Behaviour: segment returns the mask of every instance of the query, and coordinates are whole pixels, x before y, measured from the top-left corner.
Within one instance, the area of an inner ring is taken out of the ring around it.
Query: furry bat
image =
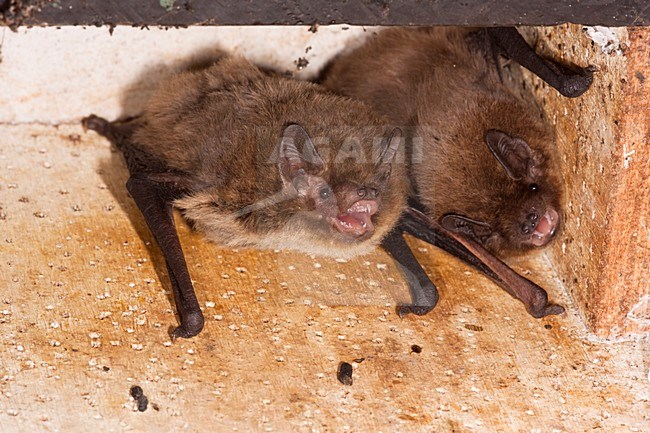
[[[405,205],[407,181],[404,166],[393,162],[401,140],[401,131],[389,127],[386,121],[360,102],[332,94],[316,84],[300,82],[265,73],[242,58],[225,56],[206,69],[180,73],[163,84],[152,98],[143,115],[128,121],[111,123],[94,115],[83,119],[83,125],[109,138],[123,153],[130,173],[127,188],[143,215],[165,258],[181,325],[172,331],[172,337],[192,337],[201,331],[204,321],[189,274],[174,223],[172,209],[177,207],[186,219],[209,239],[223,246],[290,249],[321,255],[348,257],[364,253],[376,247],[397,222]]]
[[[548,303],[545,291],[531,282],[525,283],[515,273],[482,247],[499,256],[506,256],[546,245],[560,228],[562,187],[554,152],[554,133],[535,105],[513,94],[501,80],[498,57],[505,55],[523,64],[565,95],[576,96],[588,89],[592,80],[592,68],[585,68],[574,74],[567,68],[537,56],[514,28],[481,29],[409,28],[384,30],[360,48],[335,60],[326,70],[324,84],[336,92],[362,100],[406,130],[414,204],[431,219],[426,223],[421,212],[407,212],[401,226],[403,230],[445,249],[480,270],[525,304],[527,311],[536,317],[563,312],[561,307]],[[433,308],[438,298],[435,286],[422,276],[423,271],[398,234],[391,234],[383,245],[411,274],[413,305],[403,307],[399,313],[425,314]]]

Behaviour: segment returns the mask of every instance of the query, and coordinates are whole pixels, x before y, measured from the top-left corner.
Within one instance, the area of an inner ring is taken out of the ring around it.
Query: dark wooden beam
[[[37,26],[92,25],[174,26],[209,25],[309,25],[316,23],[323,25],[344,23],[363,25],[463,25],[467,26],[522,25],[553,25],[569,22],[587,25],[622,26],[637,26],[650,25],[650,3],[646,0],[469,0],[463,1],[441,0],[355,0],[333,1],[306,0],[75,0],[0,0],[0,24],[15,28],[21,25]]]

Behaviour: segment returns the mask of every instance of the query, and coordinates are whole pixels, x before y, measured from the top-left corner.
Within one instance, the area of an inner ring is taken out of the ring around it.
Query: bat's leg
[[[535,74],[566,97],[578,97],[588,90],[593,80],[594,68],[590,66],[585,68],[581,68],[576,72],[556,62],[542,58],[531,48],[515,27],[495,27],[487,29],[487,33],[504,55],[520,64]]]
[[[403,227],[410,233],[419,238],[442,248],[474,267],[495,281],[502,288],[512,296],[524,303],[526,309],[533,317],[538,318],[550,315],[560,314],[564,311],[564,307],[548,302],[548,293],[535,283],[518,274],[504,263],[484,248],[477,242],[465,236],[447,230],[414,208],[408,208],[402,221]]]
[[[147,178],[147,175],[132,175],[127,182],[127,188],[142,213],[147,224],[154,236],[165,258],[172,286],[177,309],[180,316],[180,325],[171,334],[172,338],[182,337],[187,338],[197,335],[202,329],[204,324],[204,318],[199,306],[176,230],[171,202],[166,193],[163,186]]]
[[[406,278],[413,304],[400,306],[396,309],[400,317],[402,317],[411,312],[417,315],[424,315],[433,309],[437,304],[439,297],[438,292],[436,287],[424,271],[403,238],[402,230],[398,227],[389,233],[382,243],[383,248],[396,260]]]

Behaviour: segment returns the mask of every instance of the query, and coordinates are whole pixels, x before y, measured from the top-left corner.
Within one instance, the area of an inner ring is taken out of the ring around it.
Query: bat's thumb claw
[[[565,308],[561,306],[556,304],[548,303],[542,308],[538,309],[534,311],[530,311],[530,314],[535,318],[540,318],[551,315],[559,315],[565,312]]]
[[[401,305],[403,306],[399,306],[396,308],[396,312],[399,317],[402,318],[410,313],[411,313],[411,307],[407,305]]]
[[[110,124],[107,120],[98,116],[92,114],[84,118],[83,118],[81,122],[85,133],[89,129],[93,130],[103,135],[104,135],[107,129]]]

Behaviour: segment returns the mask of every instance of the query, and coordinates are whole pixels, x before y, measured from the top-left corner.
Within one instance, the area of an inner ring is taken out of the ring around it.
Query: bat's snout
[[[530,243],[535,246],[544,246],[551,240],[559,227],[560,217],[558,213],[554,209],[550,208],[540,217],[538,213],[534,211],[528,214],[527,215],[525,220],[521,225],[521,230],[522,234],[530,236]]]

